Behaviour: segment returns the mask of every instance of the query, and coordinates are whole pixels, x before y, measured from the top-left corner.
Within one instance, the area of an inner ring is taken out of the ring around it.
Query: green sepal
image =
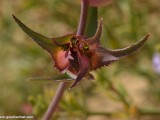
[[[27,79],[27,81],[34,82],[74,82],[72,81],[76,80],[71,77],[66,73],[60,75],[59,76],[51,77],[41,77],[31,78]]]

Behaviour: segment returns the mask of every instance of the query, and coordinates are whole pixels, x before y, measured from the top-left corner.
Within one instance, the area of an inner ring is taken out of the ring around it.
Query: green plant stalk
[[[112,91],[118,95],[120,99],[127,108],[131,107],[130,106],[130,104],[125,98],[114,86],[111,81],[107,80],[108,83]]]
[[[149,116],[153,115],[156,116],[154,115],[160,116],[160,109],[149,109],[139,108],[138,111],[141,116],[151,115]]]
[[[156,116],[154,115],[160,116],[160,109],[144,109],[140,108],[142,109],[138,109],[138,114],[141,116],[148,116],[146,115],[153,116],[151,115]],[[97,111],[99,112],[93,111],[95,112],[91,111],[89,111],[88,110],[87,115],[92,116],[96,115],[101,116],[106,116],[110,117],[116,114],[121,113],[121,111],[117,112],[119,111],[115,112],[107,112]]]
[[[97,7],[89,7],[88,14],[88,18],[87,16],[88,20],[87,18],[87,24],[85,32],[85,34],[87,37],[91,37],[95,34],[97,27],[98,12]]]
[[[77,33],[75,34],[80,35],[84,35],[86,23],[87,23],[88,12],[88,8],[89,4],[87,0],[81,0],[81,11],[79,23]]]
[[[96,115],[101,116],[105,116],[110,117],[115,113],[111,112],[88,112],[87,115],[90,116],[98,116]]]
[[[51,102],[51,103],[48,108],[43,118],[43,120],[50,120],[52,116],[56,110],[57,107],[59,102],[61,99],[65,90],[66,84],[65,82],[61,82],[60,85],[59,85],[55,95],[52,101]],[[81,0],[81,11],[79,23],[77,33],[77,35],[83,35],[84,33],[85,28],[87,19],[88,8],[88,4],[89,5],[87,0]]]
[[[43,120],[50,120],[52,116],[52,115],[55,111],[61,98],[62,97],[65,90],[66,84],[65,82],[61,82],[59,85],[55,95],[53,99],[46,112],[43,118]]]

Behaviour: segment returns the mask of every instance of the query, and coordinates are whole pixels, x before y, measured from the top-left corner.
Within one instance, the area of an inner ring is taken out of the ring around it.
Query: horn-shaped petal
[[[74,85],[75,87],[77,83],[80,82],[81,79],[82,81],[83,77],[87,75],[90,68],[90,61],[89,57],[84,54],[81,54],[79,50],[77,50],[79,64],[80,68],[77,76],[75,81],[73,83],[70,88],[74,87]]]
[[[96,32],[94,36],[93,35],[92,40],[99,42],[100,42],[101,32],[102,34],[102,29],[103,19],[101,18]]]
[[[94,36],[91,38],[84,39],[82,42],[87,43],[89,46],[90,52],[93,53],[94,53],[96,49],[100,44],[100,39],[102,31],[102,24],[103,20],[101,17],[101,19],[98,26],[97,30]]]
[[[65,57],[66,51],[64,51],[58,46],[53,42],[52,38],[48,38],[40,34],[35,32],[26,26],[19,20],[13,15],[14,20],[15,20],[22,30],[28,35],[37,43],[43,48],[48,51],[51,55],[55,62],[55,67],[61,71],[62,71],[68,67],[69,63],[68,59]],[[68,42],[73,35],[72,34],[68,34],[68,35],[61,37],[57,38],[53,38],[55,39],[62,43],[64,43]]]
[[[101,18],[96,31],[95,35],[91,38],[86,39],[84,42],[93,43],[100,43],[100,39],[102,31],[102,29],[103,19]]]
[[[35,32],[26,26],[17,18],[13,15],[14,20],[15,20],[22,30],[27,34],[35,41],[42,47],[48,51],[48,52],[52,52],[53,50],[53,46],[57,47],[53,44],[53,43],[51,38],[46,37],[40,34]]]
[[[126,56],[136,51],[141,47],[143,46],[143,45],[147,40],[150,35],[150,33],[149,33],[139,41],[135,43],[128,47],[121,49],[114,50],[108,49],[102,49],[102,52],[106,52],[113,55],[113,56],[121,58],[119,57],[123,57]]]
[[[104,48],[100,46],[96,48],[95,52],[92,56],[91,58],[92,64],[92,70],[94,70],[103,66],[107,66],[111,63],[115,61],[119,60],[119,59],[129,55],[130,54],[136,51],[145,43],[148,38],[150,34],[147,34],[143,39],[130,46],[123,49],[113,50]]]

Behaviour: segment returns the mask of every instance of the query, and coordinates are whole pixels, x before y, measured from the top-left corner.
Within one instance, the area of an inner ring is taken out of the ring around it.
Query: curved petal
[[[102,31],[103,23],[103,19],[101,18],[96,31],[95,35],[91,38],[85,39],[84,42],[86,42],[90,44],[94,43],[99,44],[100,44],[100,39]]]
[[[147,40],[150,35],[150,33],[147,34],[147,35],[137,42],[133,44],[128,47],[121,49],[114,50],[108,49],[104,49],[101,51],[109,53],[110,54],[120,58],[120,57],[124,57],[136,51],[142,47],[143,45]]]
[[[73,86],[77,86],[76,85],[88,72],[90,68],[90,61],[89,57],[85,54],[81,54],[79,50],[77,50],[78,57],[79,63],[80,68],[76,79],[73,83],[70,88],[75,87]]]
[[[66,58],[65,57],[65,51],[62,50],[61,47],[60,47],[55,44],[54,43],[52,39],[52,38],[49,38],[44,36],[40,34],[35,32],[26,26],[18,19],[13,15],[13,17],[16,22],[24,32],[28,35],[37,43],[43,48],[48,51],[51,55],[53,59],[55,62],[55,66],[58,70],[62,71],[66,69],[68,67],[69,63],[68,59]],[[55,39],[62,43],[68,42],[73,35],[71,34],[69,34],[58,38],[54,38]]]
[[[40,34],[35,32],[26,26],[17,18],[13,15],[13,17],[16,22],[23,31],[28,35],[37,43],[42,47],[48,51],[48,52],[52,52],[53,50],[53,48],[54,50],[56,46],[53,44],[52,39],[44,36]]]
[[[90,53],[94,53],[97,47],[100,46],[100,39],[102,31],[102,24],[103,20],[101,17],[101,19],[98,26],[97,30],[95,34],[92,38],[82,39],[84,40],[80,43],[87,43],[89,46],[89,51]]]
[[[145,43],[149,36],[149,34],[147,34],[143,39],[132,45],[123,49],[113,50],[107,49],[100,46],[97,47],[94,54],[93,54],[91,58],[92,64],[92,70],[98,69],[99,68],[103,66],[107,66],[113,62],[119,60],[119,59],[129,55],[133,53],[139,49],[140,49],[141,46]]]

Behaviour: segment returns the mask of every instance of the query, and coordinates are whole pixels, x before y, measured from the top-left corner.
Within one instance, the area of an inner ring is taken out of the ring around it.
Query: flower
[[[153,67],[154,69],[157,74],[160,74],[160,53],[156,52],[153,56],[153,61],[152,59]]]
[[[51,55],[55,63],[54,66],[61,72],[67,72],[71,77],[75,79],[73,83],[70,88],[74,87],[81,80],[85,77],[92,79],[93,79],[93,77],[89,72],[93,70],[95,70],[104,66],[107,66],[113,62],[118,60],[136,51],[145,43],[149,36],[149,34],[146,35],[143,39],[132,45],[123,49],[113,50],[105,48],[100,44],[100,40],[102,29],[102,18],[100,21],[96,32],[94,36],[90,38],[86,38],[85,36],[82,36],[74,34],[68,34],[64,36],[55,38],[48,38],[35,32],[26,26],[19,20],[13,15],[13,17],[17,23],[22,29],[28,35],[43,48],[48,51]]]

